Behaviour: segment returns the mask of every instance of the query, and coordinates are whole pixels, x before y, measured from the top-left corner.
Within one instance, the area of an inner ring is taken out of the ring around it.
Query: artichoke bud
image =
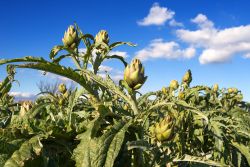
[[[65,100],[62,98],[60,98],[58,103],[60,104],[58,105],[63,105]]]
[[[233,89],[232,88],[228,88],[228,93],[231,93],[229,94],[233,93]]]
[[[162,88],[162,93],[166,95],[168,94],[168,89],[165,87]]]
[[[147,78],[148,77],[144,75],[144,68],[141,63],[139,59],[135,59],[130,63],[132,64],[127,65],[124,71],[124,80],[128,85],[128,86],[134,90],[136,90],[140,88],[143,85]]]
[[[179,92],[178,97],[180,99],[184,99],[185,95],[184,92]]]
[[[170,86],[169,87],[174,90],[176,90],[179,86],[179,84],[177,80],[173,80],[170,82]]]
[[[66,32],[65,30],[64,37],[63,36],[62,41],[65,47],[73,49],[73,50],[77,48],[79,43],[78,34],[76,30],[73,25],[70,25],[67,30]]]
[[[107,31],[103,30],[102,30],[98,32],[95,37],[95,43],[99,43],[104,42],[102,43],[108,44],[109,42],[109,37]]]
[[[20,116],[22,117],[32,108],[33,104],[31,101],[24,101],[21,106],[20,109],[19,117]]]
[[[184,83],[187,83],[189,85],[191,83],[192,79],[192,74],[190,68],[185,74],[182,79],[183,84]]]
[[[61,83],[58,87],[58,91],[63,94],[66,93],[67,89],[65,84]]]
[[[233,88],[233,93],[238,93],[238,89],[237,88]]]
[[[148,129],[152,132],[150,133],[154,132],[154,135],[158,141],[161,141],[168,140],[171,136],[173,132],[173,128],[174,122],[171,116],[167,115],[169,116],[167,116],[162,120],[158,123],[156,123],[154,127],[150,129]]]
[[[230,94],[234,93],[238,93],[238,89],[236,88],[228,88],[228,93]]]
[[[127,111],[129,107],[128,104],[124,104],[123,106],[123,110],[126,110]]]
[[[67,99],[69,96],[69,92],[67,91],[63,94],[63,98]]]
[[[213,89],[214,92],[217,92],[219,88],[218,84],[214,84]]]

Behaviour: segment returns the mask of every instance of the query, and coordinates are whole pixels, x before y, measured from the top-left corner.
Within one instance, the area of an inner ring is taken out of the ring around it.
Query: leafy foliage
[[[132,167],[141,166],[145,167],[158,166],[240,166],[245,167],[250,165],[250,121],[249,104],[243,101],[241,92],[235,88],[219,89],[217,85],[211,87],[200,85],[191,87],[192,74],[189,69],[182,79],[180,84],[175,80],[161,90],[142,95],[138,91],[145,81],[144,69],[139,60],[134,60],[129,66],[124,58],[118,55],[110,55],[110,51],[123,44],[134,46],[131,42],[120,42],[110,43],[107,31],[100,31],[95,37],[89,34],[83,34],[77,25],[70,27],[65,33],[62,45],[55,46],[50,53],[50,61],[43,58],[38,58],[30,56],[7,60],[0,60],[1,65],[7,64],[8,77],[0,84],[0,166],[46,166],[109,167],[113,166],[126,167]],[[13,99],[8,93],[14,80],[15,68],[28,68],[53,73],[70,79],[80,85],[74,89],[68,89],[62,84],[58,91],[42,91],[37,99],[31,103],[15,103]],[[99,77],[98,73],[101,63],[107,59],[117,59],[127,68],[125,80],[121,80],[117,85],[107,74],[106,78]],[[59,62],[70,57],[75,62],[75,68],[62,66]],[[78,50],[82,43],[86,47],[84,52]]]

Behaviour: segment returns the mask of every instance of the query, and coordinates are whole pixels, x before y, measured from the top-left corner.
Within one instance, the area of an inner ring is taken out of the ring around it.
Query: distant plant
[[[249,104],[242,101],[243,96],[237,88],[222,89],[216,84],[212,87],[200,85],[191,88],[192,74],[189,69],[183,77],[180,83],[176,80],[172,80],[169,85],[160,90],[142,95],[138,91],[146,81],[144,68],[139,59],[134,59],[129,65],[121,55],[110,55],[110,51],[120,45],[126,44],[130,46],[135,46],[128,42],[117,42],[111,43],[107,32],[102,30],[95,37],[89,34],[83,34],[77,25],[71,25],[66,32],[62,40],[64,44],[55,46],[50,53],[50,61],[30,56],[7,60],[0,60],[1,65],[8,64],[8,76],[0,86],[0,107],[1,111],[0,142],[0,166],[9,167],[29,166],[46,167],[52,166],[103,167],[115,166],[119,167],[186,166],[239,166],[246,167],[250,165],[250,113],[248,112]],[[46,92],[33,103],[27,111],[19,115],[20,107],[7,95],[15,76],[15,68],[27,68],[45,71],[69,78],[81,86],[70,91],[65,84],[58,85],[58,91]],[[98,75],[98,71],[102,62],[107,59],[118,59],[124,66],[124,79],[117,84],[107,75],[105,79]],[[76,69],[63,66],[59,63],[66,58],[70,58],[74,61]],[[79,50],[84,43],[86,50],[83,54]],[[66,54],[58,55],[63,49]]]

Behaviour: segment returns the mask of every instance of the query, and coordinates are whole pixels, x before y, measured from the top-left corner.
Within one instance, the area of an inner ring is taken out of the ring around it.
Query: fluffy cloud
[[[138,24],[143,26],[154,25],[164,25],[165,22],[172,19],[175,13],[175,12],[172,11],[165,7],[160,7],[158,3],[154,3],[149,12],[148,16],[147,16],[143,19],[142,20],[137,22]]]
[[[215,28],[214,23],[208,19],[205,15],[199,14],[193,19],[190,21],[198,25],[198,29],[196,30],[180,29],[176,31],[177,33],[177,37],[183,41],[197,48],[201,48],[202,50],[199,60],[201,64],[218,63],[223,63],[231,60],[234,55],[239,54],[245,54],[244,58],[249,58],[250,48],[250,25],[234,27],[222,29]]]
[[[164,42],[163,39],[156,39],[152,41],[151,42],[146,48],[145,48],[141,50],[136,53],[136,57],[143,61],[150,59],[160,58],[171,59],[189,59],[195,56],[196,50],[192,47],[190,47],[186,49],[181,49],[178,43],[172,41],[170,42]]]
[[[14,96],[17,100],[28,99],[34,99],[36,95],[31,93],[25,92],[10,92],[9,95]]]
[[[130,56],[126,53],[128,52],[118,51],[112,51],[108,54],[111,55],[117,55],[122,57],[125,58],[129,57]]]
[[[123,79],[123,71],[121,71],[117,69],[111,68],[113,67],[101,65],[99,68],[98,75],[105,79],[107,75],[108,74],[113,81],[117,83],[122,79]]]
[[[51,73],[42,71],[40,71],[40,75],[41,74],[46,77],[54,80],[58,80],[62,82],[66,82],[73,81],[68,78],[61,76]]]
[[[124,51],[120,51],[116,50],[117,51],[111,51],[110,50],[109,55],[117,55],[122,57],[125,58],[129,57],[128,53]],[[86,53],[86,49],[84,48],[80,48],[79,50],[80,54],[85,54]],[[96,51],[95,49],[92,53],[95,58],[96,55]]]
[[[178,22],[174,19],[173,19],[169,21],[169,25],[173,27],[183,27],[184,26],[183,23],[179,22]]]
[[[109,66],[100,65],[99,70],[101,72],[109,72],[113,70],[113,68]]]
[[[249,57],[250,59],[250,53],[248,53],[243,56],[243,57],[248,59]]]

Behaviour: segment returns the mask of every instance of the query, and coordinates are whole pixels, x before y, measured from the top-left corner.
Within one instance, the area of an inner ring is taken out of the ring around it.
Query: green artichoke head
[[[214,92],[217,92],[219,88],[219,85],[218,84],[214,84],[213,89]]]
[[[66,32],[65,30],[64,37],[63,36],[62,41],[65,47],[69,48],[74,50],[75,49],[78,47],[79,42],[78,35],[77,31],[73,25],[70,25],[67,30]]]
[[[166,95],[168,94],[168,89],[166,87],[162,87],[162,93]]]
[[[238,93],[238,89],[236,88],[228,88],[228,93],[233,94],[234,94]]]
[[[190,68],[185,74],[182,79],[182,80],[183,83],[187,83],[189,85],[192,81],[192,74]]]
[[[176,80],[171,80],[169,87],[174,90],[178,89],[179,85],[178,81]]]
[[[182,100],[183,99],[185,98],[185,93],[181,91],[180,93],[179,91],[178,98]]]
[[[104,42],[102,43],[108,44],[109,42],[109,36],[106,30],[102,30],[98,32],[95,37],[95,43],[99,43]]]
[[[134,90],[136,90],[140,88],[143,85],[147,78],[148,77],[144,75],[144,68],[141,63],[139,59],[136,59],[132,60],[131,64],[127,65],[124,71],[124,80],[128,85],[128,86]]]
[[[61,83],[58,87],[58,91],[63,94],[66,93],[67,89],[65,84],[63,83]]]
[[[155,136],[158,141],[161,141],[168,140],[171,136],[173,132],[174,122],[173,118],[169,115],[167,115],[164,119],[157,123],[156,123],[154,127],[150,129],[150,132]]]

